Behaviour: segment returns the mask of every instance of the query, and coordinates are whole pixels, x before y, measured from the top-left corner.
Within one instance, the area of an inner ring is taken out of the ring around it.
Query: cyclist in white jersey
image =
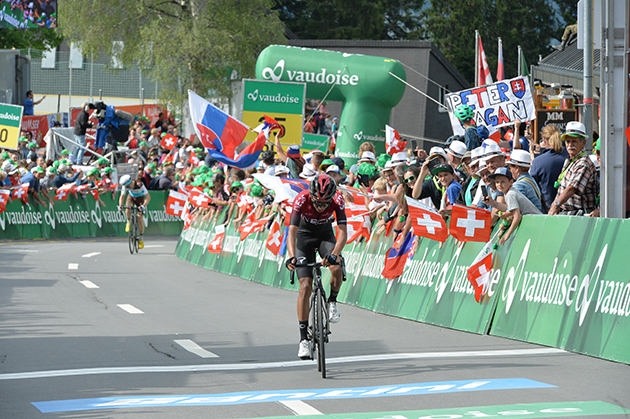
[[[130,193],[128,194],[125,207],[129,207],[125,210],[127,221],[125,231],[128,232],[130,227],[129,222],[131,215],[131,211],[130,207],[135,204],[139,207],[138,218],[140,237],[138,247],[140,249],[144,248],[143,238],[144,229],[143,216],[145,207],[150,201],[151,197],[148,191],[142,182],[138,180],[134,180],[128,175],[123,175],[120,179],[119,183],[123,188],[120,195],[118,208],[121,212],[126,192]]]

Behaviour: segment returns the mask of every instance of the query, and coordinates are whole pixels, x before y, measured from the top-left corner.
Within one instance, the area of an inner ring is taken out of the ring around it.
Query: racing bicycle
[[[309,358],[314,359],[315,351],[317,354],[317,359],[318,371],[321,372],[322,378],[326,378],[325,349],[325,344],[328,343],[330,334],[329,311],[326,294],[322,282],[322,274],[321,269],[323,265],[319,262],[313,263],[299,263],[293,266],[297,268],[306,267],[313,269],[313,287],[310,299],[309,326],[308,341],[309,339],[311,353]],[[346,281],[345,265],[344,260],[340,255],[338,264],[342,265],[343,281]],[[295,269],[290,273],[290,283],[294,285]]]
[[[131,254],[138,253],[138,247],[140,238],[139,227],[139,222],[138,215],[140,211],[137,205],[133,205],[130,207],[122,207],[122,209],[130,209],[131,213],[129,221],[129,249]]]

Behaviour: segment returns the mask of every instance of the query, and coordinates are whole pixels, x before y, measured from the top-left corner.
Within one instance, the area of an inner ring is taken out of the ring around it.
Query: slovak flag
[[[188,201],[195,206],[201,208],[209,208],[209,204],[211,200],[209,196],[195,188],[193,188],[188,198]]]
[[[269,218],[264,218],[262,219],[253,221],[253,222],[241,225],[239,228],[240,234],[240,240],[242,241],[246,239],[250,234],[262,231],[265,227],[269,220]]]
[[[196,132],[211,157],[220,162],[230,166],[243,169],[251,167],[257,160],[265,144],[264,135],[259,135],[255,141],[248,145],[236,158],[235,150],[242,142],[249,130],[248,126],[233,118],[193,92],[189,90],[189,102],[191,118]]]
[[[284,229],[280,222],[279,217],[277,217],[272,226],[267,239],[266,244],[266,248],[273,254],[277,256],[280,252],[282,246]]]
[[[409,215],[414,233],[416,235],[443,242],[448,238],[448,230],[445,222],[441,215],[438,212],[414,199],[407,197],[406,198],[409,210]]]
[[[489,67],[483,47],[480,35],[478,38],[478,58],[477,56],[478,75],[477,86],[481,86],[486,85],[493,84],[493,82]]]
[[[174,136],[170,134],[166,133],[162,138],[160,144],[160,146],[169,150],[172,150],[176,144],[178,139]]]
[[[385,265],[381,275],[386,278],[392,280],[402,275],[406,263],[413,249],[415,240],[412,232],[409,232],[397,249],[392,246],[386,254]]]
[[[385,135],[386,139],[386,153],[390,155],[400,152],[404,151],[405,147],[406,147],[407,143],[406,141],[401,141],[399,133],[395,129],[388,125],[386,125]]]
[[[12,199],[15,200],[20,199],[24,204],[28,203],[28,193],[29,183],[24,183],[17,187],[13,190]]]
[[[165,213],[171,215],[178,217],[182,215],[188,196],[184,194],[170,190]]]
[[[74,190],[74,183],[66,183],[58,189],[56,195],[53,199],[66,201],[69,194],[71,194]]]
[[[11,193],[9,190],[4,189],[0,189],[0,213],[6,210],[6,205],[9,199],[10,199]]]
[[[222,246],[225,234],[225,226],[221,224],[221,225],[216,226],[215,231],[215,235],[213,239],[208,246],[208,253],[220,253],[222,250]]]
[[[474,289],[475,300],[481,303],[481,296],[485,294],[487,288],[490,281],[490,277],[492,265],[492,253],[488,253],[487,255],[467,269],[467,279],[472,285]]]
[[[462,242],[488,242],[491,236],[492,229],[492,216],[491,212],[483,209],[464,206],[457,204],[453,204],[449,227],[449,233],[458,240]]]

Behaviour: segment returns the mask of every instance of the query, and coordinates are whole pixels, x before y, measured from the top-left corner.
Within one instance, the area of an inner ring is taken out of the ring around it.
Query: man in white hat
[[[497,143],[493,140],[483,140],[482,146],[481,146],[484,150],[483,156],[481,158],[486,161],[487,166],[490,173],[494,173],[498,168],[506,166],[506,156]]]
[[[364,151],[361,156],[360,160],[358,162],[359,165],[363,163],[369,163],[375,166],[377,161],[374,153],[370,151]]]
[[[459,182],[463,184],[469,176],[465,171],[465,168],[462,163],[462,160],[467,150],[466,145],[462,142],[454,139],[446,149],[449,164],[453,167],[456,176]]]
[[[513,179],[516,179],[512,186],[516,190],[517,190],[533,203],[539,211],[543,212],[543,207],[542,203],[543,199],[540,189],[535,180],[528,171],[531,165],[531,156],[529,152],[521,149],[516,149],[512,151],[508,165],[508,167],[512,175]]]
[[[278,165],[273,167],[275,167],[275,169],[274,176],[278,177],[287,178],[289,177],[290,171],[288,167],[284,165]]]
[[[394,166],[395,166],[402,163],[407,163],[409,159],[407,153],[403,151],[403,152],[394,153],[391,160],[390,160]]]
[[[471,161],[466,166],[466,171],[470,174],[464,182],[458,198],[457,203],[468,206],[474,206],[480,199],[477,195],[479,192],[479,187],[481,180],[480,176],[478,173],[480,162],[482,162],[485,166],[485,161],[480,160],[484,151],[482,147],[477,147],[471,151]]]
[[[303,166],[303,169],[299,176],[303,179],[309,181],[318,173],[317,171],[311,163],[308,163]]]
[[[561,137],[565,144],[569,156],[566,160],[561,173],[556,184],[558,190],[555,200],[550,206],[549,215],[588,215],[597,207],[596,200],[599,190],[596,168],[584,148],[588,137],[586,133],[584,124],[576,121],[570,121],[566,127],[566,131]]]
[[[387,189],[388,193],[392,191],[395,187],[395,186],[399,184],[398,179],[395,172],[395,168],[398,164],[394,164],[391,160],[385,163],[385,167],[380,170],[381,176],[386,180],[387,184]]]

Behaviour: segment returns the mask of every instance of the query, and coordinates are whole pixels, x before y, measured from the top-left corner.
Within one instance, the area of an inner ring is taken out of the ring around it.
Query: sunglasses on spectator
[[[333,200],[329,200],[323,201],[313,200],[312,202],[314,206],[320,208],[324,208],[328,206],[332,201]]]
[[[415,175],[412,175],[412,176],[405,178],[404,177],[404,182],[405,184],[409,184],[411,182],[415,181],[416,179]]]

